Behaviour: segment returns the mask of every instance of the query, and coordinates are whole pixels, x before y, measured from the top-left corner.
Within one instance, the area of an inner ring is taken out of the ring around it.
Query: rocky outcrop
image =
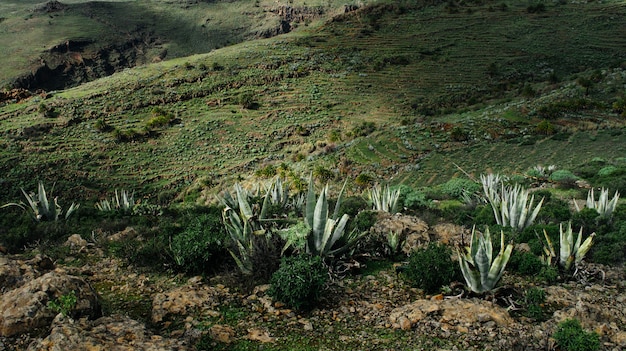
[[[324,14],[324,8],[320,6],[315,7],[305,6],[300,7],[286,6],[279,6],[268,11],[278,16],[279,20],[277,26],[256,33],[257,37],[267,38],[282,34],[288,33],[292,31],[297,23],[308,21],[322,17]]]
[[[3,293],[17,286],[21,286],[27,277],[34,277],[36,274],[34,270],[31,266],[12,260],[5,256],[0,256],[0,293]]]
[[[59,314],[53,321],[51,334],[44,338],[36,340],[29,345],[27,351],[55,351],[78,350],[109,351],[147,350],[154,351],[180,351],[189,349],[182,340],[166,339],[151,333],[144,324],[131,319],[125,316],[116,315],[108,317],[103,317],[93,321],[83,319],[76,321]]]
[[[157,323],[169,320],[176,317],[180,318],[200,310],[205,314],[219,314],[216,311],[220,303],[229,293],[228,289],[221,285],[215,286],[208,286],[204,284],[200,284],[200,278],[191,278],[186,286],[179,287],[163,293],[157,293],[153,299],[152,308],[152,322]]]
[[[402,249],[405,253],[410,252],[421,246],[430,242],[429,227],[426,222],[417,217],[396,213],[398,214],[392,214],[385,212],[379,212],[377,221],[370,229],[370,235],[376,236],[384,238],[390,233],[398,233],[405,239],[405,243]]]
[[[396,308],[390,314],[389,319],[394,328],[400,328],[406,330],[411,329],[414,325],[427,318],[434,319],[439,323],[442,329],[454,329],[460,332],[468,332],[470,328],[477,328],[484,324],[490,324],[495,327],[507,327],[514,323],[513,320],[505,309],[488,301],[477,299],[438,299],[434,298],[429,300],[424,299],[416,301],[410,304]]]
[[[48,307],[50,301],[57,300],[72,293],[76,295],[76,303],[69,313],[75,316],[86,316],[95,317],[100,315],[100,308],[96,294],[90,286],[84,279],[70,275],[61,270],[56,270],[47,273],[15,289],[9,291],[0,296],[0,336],[10,336],[25,333],[32,329],[49,325],[58,312]]]

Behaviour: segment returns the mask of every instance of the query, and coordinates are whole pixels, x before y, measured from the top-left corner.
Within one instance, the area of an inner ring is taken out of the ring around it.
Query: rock
[[[389,316],[391,323],[403,329],[407,326],[406,318],[411,325],[413,325],[429,318],[434,319],[443,325],[453,326],[475,325],[478,323],[493,323],[500,327],[507,327],[513,323],[513,320],[505,309],[486,301],[477,299],[457,299],[441,300],[421,299],[407,305],[394,309]]]
[[[22,285],[27,281],[34,279],[38,274],[33,267],[21,261],[11,259],[5,256],[0,256],[0,294]]]
[[[401,330],[410,330],[412,326],[412,324],[410,320],[406,317],[405,316],[401,316],[398,320],[398,324]]]
[[[274,342],[275,338],[271,337],[268,332],[257,328],[252,328],[254,329],[249,329],[248,332],[247,339],[254,341],[259,341],[263,343],[267,343]]]
[[[443,224],[438,224],[433,227],[432,230],[436,240],[446,245],[453,245],[462,243],[464,237],[467,241],[471,236],[471,231],[461,226],[450,223],[441,223]]]
[[[153,322],[157,323],[171,318],[176,315],[183,316],[195,310],[210,310],[218,306],[219,296],[229,293],[227,289],[221,289],[211,286],[198,285],[195,283],[191,286],[187,286],[179,287],[167,292],[156,294],[153,299],[152,308],[152,313],[151,317]]]
[[[75,253],[80,252],[86,249],[89,243],[78,234],[72,234],[66,241],[63,245],[65,246],[69,246],[72,253]]]
[[[120,241],[134,238],[138,236],[139,235],[137,231],[132,227],[128,227],[125,229],[117,233],[113,234],[107,238],[110,241]]]
[[[166,339],[147,330],[145,325],[128,317],[117,315],[100,318],[94,321],[83,319],[76,321],[59,314],[52,324],[52,331],[46,338],[36,340],[29,345],[27,351],[53,351],[76,350],[111,351],[141,350],[160,351],[177,351],[188,350],[182,340]]]
[[[408,254],[421,246],[430,242],[430,238],[428,232],[429,227],[426,222],[416,217],[400,214],[391,214],[384,212],[380,212],[378,216],[378,220],[374,226],[370,229],[370,234],[377,235],[384,237],[391,232],[400,233],[406,238],[405,243],[402,248],[402,251]]]
[[[210,327],[210,334],[213,339],[220,342],[225,343],[231,343],[235,335],[235,331],[229,326],[225,326],[217,324]]]
[[[81,278],[69,275],[61,271],[52,271],[0,296],[0,336],[10,336],[25,333],[31,329],[49,325],[58,313],[47,307],[48,303],[72,292],[76,293],[77,301],[70,313],[75,316],[87,316],[96,317],[101,315],[98,297],[89,284]]]
[[[619,331],[612,335],[611,340],[617,345],[623,348],[626,348],[626,331]]]
[[[297,321],[303,325],[305,331],[311,331],[313,330],[313,326],[310,320],[303,318]]]

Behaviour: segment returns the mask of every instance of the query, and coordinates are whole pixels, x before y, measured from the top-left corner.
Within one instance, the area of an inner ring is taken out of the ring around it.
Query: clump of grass
[[[567,319],[559,324],[557,329],[553,336],[558,346],[565,351],[594,351],[600,349],[600,342],[598,334],[594,332],[588,332],[583,329],[579,321],[575,319]]]

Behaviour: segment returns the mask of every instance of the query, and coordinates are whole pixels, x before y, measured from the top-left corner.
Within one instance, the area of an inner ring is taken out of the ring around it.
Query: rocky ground
[[[568,318],[577,318],[585,328],[600,333],[603,350],[626,350],[626,281],[624,269],[589,265],[585,268],[586,276],[544,287],[547,296],[545,321],[539,322],[523,316],[516,301],[522,291],[532,283],[512,275],[505,275],[500,289],[492,295],[477,297],[455,291],[448,296],[427,296],[406,284],[391,265],[354,274],[334,283],[320,307],[305,313],[294,312],[265,294],[269,286],[258,286],[246,294],[235,287],[227,276],[214,277],[209,280],[198,277],[171,276],[144,272],[117,259],[106,256],[100,249],[77,236],[68,239],[71,255],[62,262],[54,262],[42,255],[0,255],[0,350],[162,350],[227,349],[244,341],[251,345],[249,349],[303,349],[299,345],[307,345],[317,350],[349,349],[360,350],[556,350],[552,335],[558,323]],[[73,291],[78,302],[66,316],[49,307],[49,301],[58,302]]]

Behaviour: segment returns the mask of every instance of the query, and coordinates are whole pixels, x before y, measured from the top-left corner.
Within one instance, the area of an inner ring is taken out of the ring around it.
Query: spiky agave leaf
[[[492,260],[492,248],[491,236],[487,227],[483,235],[477,235],[473,228],[470,248],[466,248],[466,253],[462,256],[457,249],[460,267],[465,280],[469,288],[476,293],[480,293],[492,290],[500,279],[508,262],[514,246],[510,244],[504,246],[504,235],[501,230],[501,246],[500,251],[496,258]]]
[[[575,241],[573,231],[569,221],[567,230],[563,231],[563,224],[560,225],[560,246],[561,244],[559,261],[560,265],[566,270],[571,270],[573,262],[577,265],[583,260],[585,255],[590,249],[592,245],[595,233],[592,233],[585,241],[581,243],[582,239],[582,227],[579,231]]]
[[[546,242],[547,243],[542,245],[543,251],[542,260],[544,264],[551,265],[554,263],[557,257],[553,244],[545,229],[544,228],[543,232]],[[542,240],[537,233],[537,237],[541,243]]]

